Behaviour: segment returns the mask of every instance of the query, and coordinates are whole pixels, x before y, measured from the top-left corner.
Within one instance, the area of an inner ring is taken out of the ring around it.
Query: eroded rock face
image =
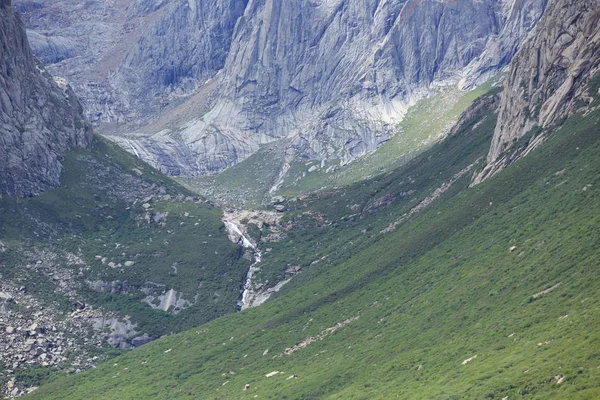
[[[52,78],[34,58],[29,46],[23,25],[12,9],[8,0],[0,4],[0,84],[0,195],[25,196],[38,194],[48,188],[58,186],[61,169],[60,157],[70,148],[90,146],[92,138],[92,130],[82,115],[82,109],[73,92],[63,79]]]
[[[50,74],[65,77],[82,102],[86,118],[97,126],[107,123],[123,124],[138,119],[137,114],[130,102],[129,86],[119,86],[119,80],[114,78],[116,69],[122,64],[142,34],[142,32],[161,16],[168,0],[124,0],[118,1],[106,0],[79,2],[67,0],[14,0],[14,9],[20,13],[28,30],[30,41],[35,55],[47,65]]]
[[[54,64],[70,58],[78,56],[82,51],[81,46],[71,38],[58,36],[51,36],[49,37],[33,31],[27,33],[31,49],[43,64]]]
[[[475,184],[494,174],[529,151],[543,140],[543,134],[531,140],[526,148],[514,148],[514,143],[527,134],[535,127],[547,128],[574,112],[584,110],[589,107],[600,94],[587,92],[587,83],[600,71],[600,0],[556,0],[550,4],[532,39],[525,44],[512,62],[501,100],[498,120],[491,148],[487,158],[488,165],[475,179]]]
[[[409,106],[426,95],[433,85],[458,82],[467,68],[480,79],[499,70],[510,60],[521,40],[535,24],[545,8],[546,1],[514,2],[509,8],[497,1],[380,1],[368,0],[303,2],[299,1],[250,1],[235,28],[226,62],[218,77],[216,99],[207,113],[183,126],[169,143],[188,149],[196,156],[196,172],[201,174],[215,172],[237,163],[256,151],[259,145],[283,138],[289,139],[286,162],[282,167],[281,179],[296,158],[337,159],[344,164],[377,148],[395,133],[394,126],[403,116]],[[137,146],[138,153],[155,164],[166,157],[148,146]],[[168,154],[178,154],[171,148]],[[512,47],[504,46],[509,40]]]
[[[502,0],[501,5],[505,19],[499,34],[491,38],[483,52],[468,66],[460,83],[460,87],[467,88],[480,84],[492,74],[509,64],[512,59],[524,41],[529,37],[544,13],[550,0],[529,1],[521,2],[522,1]]]
[[[169,174],[190,176],[218,172],[241,161],[256,151],[261,144],[283,139],[288,142],[280,177],[284,178],[289,165],[299,158],[337,160],[344,164],[375,149],[395,133],[394,126],[415,101],[429,94],[436,85],[460,82],[461,87],[468,87],[481,82],[505,66],[544,12],[548,0],[321,0],[309,2],[298,0],[192,0],[167,4],[163,1],[136,2],[128,0],[116,5],[106,0],[75,7],[45,0],[39,4],[70,21],[56,33],[62,37],[81,38],[85,31],[71,19],[84,8],[94,31],[105,30],[97,46],[97,57],[86,57],[92,67],[83,65],[73,57],[53,66],[58,71],[70,71],[90,116],[97,122],[120,123],[120,129],[105,131],[119,144]],[[24,9],[29,21],[40,29],[50,29],[50,20],[41,26],[33,16],[43,13]],[[102,7],[107,10],[103,16],[98,10]]]
[[[165,102],[193,93],[224,66],[231,42],[235,24],[244,11],[247,0],[191,0],[175,2],[167,9],[162,17],[156,20],[132,47],[117,72],[114,80],[129,94],[128,99],[136,110],[140,110],[142,114],[154,111],[152,105],[156,106],[155,110],[160,109],[160,104],[155,104],[158,97]]]

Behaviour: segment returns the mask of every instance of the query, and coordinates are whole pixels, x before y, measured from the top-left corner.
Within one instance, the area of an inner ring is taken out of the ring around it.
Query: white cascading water
[[[252,249],[253,251],[254,262],[250,266],[248,270],[244,284],[242,289],[241,310],[247,309],[251,306],[250,293],[253,276],[258,269],[257,264],[261,262],[261,252],[242,232],[236,224],[228,220],[223,220],[228,231],[241,238],[241,243],[243,247]]]

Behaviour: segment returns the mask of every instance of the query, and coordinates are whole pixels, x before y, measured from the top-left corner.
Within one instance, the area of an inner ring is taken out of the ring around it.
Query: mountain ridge
[[[512,62],[501,101],[499,112],[499,118],[485,168],[478,176],[474,178],[474,183],[479,183],[529,152],[545,140],[544,131],[571,115],[592,108],[595,104],[595,86],[588,92],[589,80],[596,76],[600,68],[600,2],[595,0],[587,1],[557,1],[553,2],[539,24],[533,37],[525,44]],[[525,146],[514,148],[514,143],[528,134],[532,136]]]
[[[145,32],[136,31],[137,42],[122,50],[128,55],[106,77],[108,83],[93,84],[113,111],[90,117],[106,122],[133,119],[138,124],[102,129],[108,137],[169,175],[192,176],[217,173],[256,153],[262,145],[278,140],[286,141],[279,174],[284,181],[292,164],[306,159],[323,160],[342,166],[373,151],[396,134],[395,127],[412,104],[434,92],[440,85],[457,84],[464,88],[480,84],[503,68],[541,16],[547,4],[547,0],[466,2],[353,0],[347,1],[290,2],[223,0],[197,0],[170,5],[149,1],[146,10],[156,10]],[[89,110],[102,110],[95,95],[89,95],[85,75],[73,76]],[[57,75],[69,74],[71,60],[50,67]],[[141,14],[129,5],[127,11],[109,10],[130,15],[133,22]],[[430,27],[434,29],[413,32],[409,26]],[[31,20],[39,11],[24,11]],[[226,13],[222,22],[214,18],[219,12]],[[156,119],[156,111],[162,108],[164,113]],[[119,104],[123,104],[124,114],[119,114]],[[207,61],[218,48],[222,51]],[[69,29],[56,33],[68,35]],[[99,4],[87,6],[93,11]],[[215,39],[220,46],[210,45]]]

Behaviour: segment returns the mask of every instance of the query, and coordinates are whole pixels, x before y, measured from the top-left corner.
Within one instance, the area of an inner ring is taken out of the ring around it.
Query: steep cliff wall
[[[313,0],[192,0],[168,3],[156,0],[114,2],[102,0],[76,7],[65,1],[39,0],[35,9],[29,9],[25,0],[18,0],[30,26],[44,37],[38,39],[40,55],[58,60],[79,49],[79,56],[65,59],[53,65],[51,71],[64,71],[82,97],[89,116],[97,123],[117,123],[121,126],[103,130],[121,145],[169,174],[190,176],[221,171],[253,154],[262,144],[281,139],[287,139],[286,161],[306,158],[334,160],[342,165],[375,149],[395,134],[395,125],[415,101],[426,96],[439,85],[459,83],[461,87],[473,87],[506,66],[543,13],[548,0]],[[81,50],[81,42],[91,34],[94,39]]]
[[[230,47],[233,30],[237,20],[244,11],[247,0],[195,0],[176,2],[167,9],[164,16],[151,25],[128,52],[127,56],[119,67],[115,77],[116,85],[126,92],[133,108],[145,114],[154,108],[148,106],[159,101],[168,101],[169,97],[176,97],[192,93],[208,79],[212,78],[224,65]]]
[[[442,2],[413,0],[390,2],[362,1],[325,1],[309,3],[301,1],[270,2],[256,1],[250,2],[234,33],[233,45],[222,75],[223,92],[215,106],[204,119],[207,125],[199,124],[194,131],[189,130],[185,133],[196,139],[207,133],[243,137],[242,132],[252,132],[251,139],[259,143],[274,138],[293,137],[293,146],[297,152],[312,158],[340,158],[344,162],[374,149],[393,134],[393,123],[400,119],[409,105],[424,94],[431,83],[455,78],[484,48],[489,37],[498,34],[501,27],[500,12],[489,12],[494,2]],[[474,25],[464,21],[477,21]]]
[[[380,1],[376,0],[346,0],[306,2],[298,0],[277,1],[253,0],[246,5],[243,15],[237,20],[224,67],[215,77],[216,90],[211,90],[206,114],[188,114],[187,122],[174,129],[173,119],[160,126],[170,129],[152,137],[136,135],[115,139],[126,147],[131,147],[145,159],[156,165],[169,165],[171,170],[191,155],[195,162],[193,166],[179,169],[185,174],[211,173],[235,164],[256,151],[260,144],[283,138],[288,140],[287,161],[302,158],[337,160],[344,164],[375,149],[395,133],[395,125],[403,116],[409,106],[429,93],[433,86],[459,82],[465,87],[480,82],[506,65],[544,11],[547,0],[534,0],[506,2],[494,0],[457,2],[453,1],[411,0]],[[157,51],[145,52],[146,58],[157,59],[165,52],[163,44]],[[185,25],[185,20],[178,18],[179,25]]]
[[[587,83],[600,71],[600,0],[555,0],[550,5],[531,40],[526,43],[512,62],[501,101],[498,121],[485,169],[475,178],[474,183],[478,183],[497,172],[543,141],[543,130],[575,112],[584,110],[591,105],[597,105],[600,93],[587,93]],[[531,132],[538,126],[540,135],[530,139],[526,145],[515,149],[514,143]]]
[[[20,13],[27,28],[30,42],[35,55],[46,64],[48,71],[53,75],[65,77],[82,102],[87,119],[97,126],[108,123],[115,124],[122,124],[138,120],[140,110],[134,109],[135,96],[139,91],[135,91],[121,80],[114,79],[115,72],[133,49],[143,32],[159,19],[169,2],[165,0],[104,0],[80,2],[68,0],[14,0],[14,9]],[[158,109],[146,103],[148,113],[154,112]],[[162,101],[155,101],[157,107],[161,106]],[[148,94],[153,92],[148,88]]]
[[[23,25],[10,6],[10,1],[4,0],[0,5],[0,81],[0,195],[22,196],[35,195],[50,187],[58,185],[61,169],[60,158],[69,148],[89,146],[92,136],[91,128],[82,117],[82,109],[74,94],[63,80],[51,78],[36,61],[31,53]]]

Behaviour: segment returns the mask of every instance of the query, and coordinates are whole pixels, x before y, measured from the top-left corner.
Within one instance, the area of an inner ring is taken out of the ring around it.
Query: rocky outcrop
[[[143,288],[147,295],[147,297],[143,300],[154,309],[158,309],[175,314],[192,305],[191,302],[183,298],[183,294],[178,292],[173,289],[168,290],[159,295],[152,295],[154,288],[150,287],[151,288]]]
[[[498,109],[500,102],[500,94],[493,92],[482,96],[475,100],[460,116],[448,133],[448,136],[453,136],[459,132],[475,120],[477,121],[472,128],[473,130],[486,120],[487,114]]]
[[[132,323],[128,318],[121,320],[114,316],[106,316],[102,315],[100,316],[92,316],[88,317],[95,331],[106,332],[105,340],[112,346],[119,348],[130,348],[134,346],[128,342],[138,336],[136,330],[137,325]]]
[[[231,42],[233,30],[238,19],[244,11],[247,0],[193,0],[173,3],[168,9],[162,18],[158,19],[139,39],[118,69],[114,82],[128,94],[128,99],[135,109],[145,114],[159,108],[161,104],[156,104],[157,97],[162,102],[167,102],[194,92],[207,80],[213,77],[224,66]]]
[[[70,58],[52,66],[53,70],[69,71],[93,121],[131,123],[114,130],[106,130],[117,143],[169,174],[191,176],[218,172],[247,158],[263,144],[278,140],[285,141],[285,161],[281,168],[280,181],[293,163],[304,158],[335,160],[340,166],[377,148],[395,133],[395,126],[410,105],[440,85],[459,82],[464,88],[479,83],[505,66],[542,15],[548,0],[319,0],[314,2],[259,0],[192,0],[167,4],[158,1],[134,2],[129,0],[118,6],[108,1],[85,3],[85,12],[96,33],[101,27],[95,19],[101,20],[104,34],[92,43],[97,55]],[[82,14],[81,8],[42,1],[45,12],[24,10],[31,24],[48,31],[51,24],[38,22],[50,10],[72,23],[70,29],[58,29],[56,36],[76,38],[87,32],[75,24],[71,16]],[[109,39],[121,41],[111,47]],[[81,64],[84,58],[93,68]]]
[[[545,130],[575,112],[583,111],[594,102],[594,97],[599,98],[600,93],[588,93],[588,82],[600,71],[600,0],[557,0],[552,2],[531,40],[526,43],[512,62],[501,100],[498,121],[487,160],[487,165],[481,173],[475,177],[474,183],[478,183],[491,176],[519,158],[543,141]],[[532,138],[522,146],[515,147],[515,143],[524,136],[532,133],[536,126],[541,134]]]
[[[0,395],[4,398],[14,398],[29,392],[26,384],[15,379],[15,371],[25,368],[38,367],[59,368],[68,373],[76,373],[90,368],[107,358],[89,350],[103,347],[103,341],[107,339],[116,345],[121,343],[113,341],[118,339],[118,332],[108,324],[98,325],[98,321],[116,321],[116,315],[79,304],[73,312],[67,313],[55,308],[53,304],[45,303],[28,294],[25,288],[12,285],[3,280],[0,284],[0,350],[0,362],[5,367],[0,370],[2,381],[0,385]],[[137,343],[144,337],[139,337]]]
[[[284,138],[289,141],[286,162],[282,167],[281,181],[292,163],[301,158],[336,160],[342,165],[377,148],[395,133],[395,123],[400,121],[409,106],[428,94],[433,85],[454,83],[461,79],[466,68],[481,78],[504,67],[544,10],[546,1],[537,0],[512,3],[510,8],[497,1],[352,1],[286,2],[250,1],[235,28],[227,60],[218,77],[216,99],[208,112],[168,135],[196,155],[196,174],[215,172],[237,163],[256,151],[261,144]],[[135,145],[140,156],[157,165],[165,153]],[[497,48],[493,53],[484,54],[493,43]],[[511,42],[510,49],[495,44]],[[495,64],[485,63],[493,57]]]
[[[128,93],[129,87],[121,87],[114,77],[116,69],[121,65],[140,37],[145,28],[151,26],[161,15],[167,4],[167,0],[124,0],[118,1],[106,0],[79,2],[60,0],[15,0],[14,8],[21,14],[28,29],[31,44],[36,56],[46,63],[48,71],[53,75],[65,77],[83,103],[86,118],[96,125],[108,123],[124,124],[139,119],[138,114],[130,103],[132,96]]]
[[[10,6],[10,1],[5,0],[0,6],[0,83],[0,195],[25,196],[38,194],[50,187],[58,186],[61,169],[60,157],[72,147],[86,147],[90,145],[92,138],[91,128],[82,116],[82,109],[73,92],[64,81],[58,78],[53,79],[33,57],[27,39],[23,25]]]

